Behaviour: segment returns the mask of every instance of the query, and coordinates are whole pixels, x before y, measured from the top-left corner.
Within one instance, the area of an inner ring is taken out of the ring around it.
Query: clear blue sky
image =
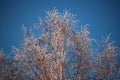
[[[46,15],[45,12],[45,11],[53,9],[55,7],[61,12],[66,9],[69,10],[70,10],[70,12],[77,15],[77,17],[76,18],[80,20],[79,25],[90,24],[90,26],[89,28],[91,32],[91,36],[94,38],[98,40],[100,40],[102,36],[106,36],[107,34],[111,33],[111,39],[115,41],[116,41],[116,45],[120,47],[120,7],[120,0],[0,0],[0,48],[4,48],[2,49],[7,53],[9,53],[11,50],[11,46],[13,45],[17,45],[17,46],[21,45],[18,43],[22,42],[23,36],[23,34],[21,28],[20,28],[22,24],[24,24],[28,27],[33,26],[34,22],[38,22],[38,16],[44,17]]]

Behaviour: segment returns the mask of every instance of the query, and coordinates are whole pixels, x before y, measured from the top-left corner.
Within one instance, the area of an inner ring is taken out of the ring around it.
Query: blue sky
[[[11,46],[14,45],[18,46],[19,47],[21,41],[22,43],[23,35],[21,28],[22,24],[25,24],[25,26],[29,27],[33,26],[34,23],[39,21],[38,18],[38,16],[44,17],[46,15],[45,12],[45,11],[53,9],[55,6],[58,11],[62,12],[66,9],[70,11],[72,13],[77,15],[77,17],[75,18],[79,19],[79,26],[87,24],[91,24],[90,25],[89,29],[91,33],[91,37],[95,38],[96,40],[100,40],[102,37],[108,35],[110,32],[111,34],[111,40],[112,40],[116,41],[116,45],[120,47],[120,28],[119,30],[120,24],[120,1],[118,0],[0,0],[0,49],[3,48],[4,52],[9,53],[11,50]]]

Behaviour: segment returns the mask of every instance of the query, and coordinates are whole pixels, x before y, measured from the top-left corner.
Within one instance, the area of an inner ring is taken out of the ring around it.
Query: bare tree
[[[89,80],[93,79],[97,80],[101,79],[105,80],[109,80],[118,78],[120,78],[115,75],[120,75],[119,71],[120,69],[119,60],[116,59],[120,57],[118,56],[120,53],[116,51],[119,49],[110,42],[109,41],[109,37],[107,37],[104,41],[103,39],[103,44],[99,44],[104,48],[101,51],[98,47],[99,52],[95,53],[94,52],[94,48],[92,48],[92,42],[95,42],[89,37],[90,33],[87,27],[87,25],[84,25],[78,33],[74,28],[75,25],[77,20],[74,17],[74,15],[67,11],[60,13],[56,10],[58,9],[54,9],[52,10],[47,12],[47,16],[43,19],[39,18],[40,22],[34,25],[35,33],[31,32],[33,28],[29,29],[28,29],[23,25],[22,30],[23,28],[24,35],[24,39],[22,44],[23,44],[21,48],[13,47],[13,53],[16,55],[13,58],[12,62],[7,61],[5,56],[4,56],[3,52],[0,52],[0,79],[17,80],[28,80],[26,79],[35,80]],[[96,54],[100,55],[97,57],[93,56]]]
[[[100,50],[100,54],[97,58],[94,63],[95,75],[94,74],[95,79],[111,80],[113,80],[117,78],[116,76],[118,76],[120,68],[120,65],[118,64],[119,60],[118,61],[117,57],[120,58],[120,54],[117,50],[116,52],[117,48],[118,47],[114,46],[113,42],[111,42],[109,41],[110,35],[108,35],[104,40],[103,38],[102,45],[100,47],[102,48],[98,50]]]

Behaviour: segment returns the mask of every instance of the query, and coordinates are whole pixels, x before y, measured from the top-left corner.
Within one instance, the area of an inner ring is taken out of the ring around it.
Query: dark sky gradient
[[[59,10],[57,11],[64,12],[62,11],[66,9],[68,10],[72,13],[77,15],[77,17],[75,18],[79,19],[79,26],[86,24],[90,24],[90,25],[89,29],[91,33],[91,37],[95,38],[95,39],[99,40],[104,36],[109,35],[107,34],[111,33],[111,40],[112,40],[116,41],[116,45],[120,47],[120,7],[120,0],[0,0],[0,48],[3,48],[4,52],[9,53],[11,50],[11,46],[14,45],[18,46],[21,44],[19,44],[22,40],[23,39],[23,35],[22,31],[20,27],[24,24],[28,27],[33,26],[34,22],[38,22],[38,16],[44,17],[46,15],[45,12],[45,11],[53,9],[55,7]]]

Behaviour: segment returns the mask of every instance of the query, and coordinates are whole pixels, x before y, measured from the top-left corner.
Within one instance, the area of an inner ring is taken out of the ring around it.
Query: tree
[[[120,68],[120,66],[118,62],[119,62],[120,54],[117,50],[116,52],[117,48],[116,50],[117,47],[113,45],[113,42],[109,42],[110,35],[109,35],[101,42],[103,42],[101,47],[102,49],[100,51],[100,55],[99,55],[94,63],[94,67],[96,71],[95,72],[95,76],[94,74],[95,79],[101,79],[108,80],[112,80],[116,79],[116,76],[118,76]]]
[[[86,80],[93,79],[97,80],[101,79],[106,80],[120,78],[115,75],[117,74],[118,76],[120,75],[119,71],[120,69],[119,60],[116,60],[120,58],[119,56],[120,54],[117,50],[119,49],[110,42],[109,41],[108,37],[104,40],[103,41],[103,50],[97,52],[94,52],[94,48],[92,48],[92,42],[94,42],[94,40],[89,36],[90,34],[89,29],[88,31],[87,25],[81,27],[81,31],[77,32],[74,28],[76,21],[73,15],[67,11],[66,10],[63,14],[58,12],[56,8],[52,10],[47,12],[47,16],[43,19],[39,18],[40,22],[35,24],[34,27],[37,31],[36,32],[35,30],[36,34],[32,33],[32,29],[28,29],[23,25],[22,29],[23,29],[24,34],[24,38],[22,48],[13,47],[13,53],[16,55],[11,57],[14,59],[10,62],[5,59],[7,58],[3,56],[3,52],[0,52],[0,63],[1,70],[0,79],[25,80],[29,79],[32,80],[82,80]],[[99,55],[98,57],[93,56],[96,54],[100,54]],[[7,65],[7,68],[2,66]],[[98,50],[100,50],[99,47]],[[8,76],[10,77],[5,77]]]

